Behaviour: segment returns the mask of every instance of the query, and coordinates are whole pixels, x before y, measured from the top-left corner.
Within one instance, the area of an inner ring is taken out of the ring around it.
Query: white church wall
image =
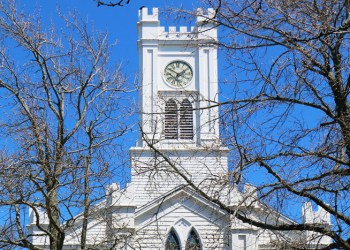
[[[213,176],[221,177],[223,181],[226,177],[227,169],[227,154],[225,151],[221,152],[210,152],[202,151],[188,150],[186,151],[171,151],[169,158],[172,163],[177,167],[176,171],[171,166],[160,157],[158,158],[160,162],[157,162],[152,154],[147,155],[146,152],[142,152],[143,156],[132,156],[132,181],[135,186],[135,201],[138,205],[149,201],[169,191],[179,185],[186,184],[183,178],[176,172],[178,171],[184,174],[192,182],[199,186],[202,190],[214,193],[216,191],[222,187],[222,183],[212,183]],[[137,155],[135,151],[131,154]],[[218,192],[216,196],[221,195]]]
[[[172,197],[169,202],[169,204],[162,204],[147,213],[143,213],[140,217],[136,219],[139,228],[137,232],[136,240],[142,249],[164,249],[167,236],[172,228],[174,229],[180,240],[183,247],[185,246],[188,235],[191,229],[193,228],[199,236],[202,244],[203,249],[230,249],[229,235],[227,233],[229,222],[228,217],[211,207],[208,207],[199,202],[197,204],[190,196],[183,196],[179,195],[178,197]],[[159,209],[159,211],[155,214],[155,209]]]
[[[87,228],[87,240],[86,244],[92,246],[97,246],[106,241],[106,231],[107,225],[105,220],[101,219],[94,218],[94,219],[89,220]],[[68,246],[79,246],[80,244],[81,226],[76,226],[70,230],[67,231],[65,241],[65,246],[67,246],[67,248],[71,248]]]

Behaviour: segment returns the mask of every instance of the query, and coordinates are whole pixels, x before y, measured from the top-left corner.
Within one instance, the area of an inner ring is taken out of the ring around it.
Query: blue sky
[[[131,0],[129,4],[122,7],[112,7],[100,6],[99,8],[94,0],[44,0],[26,1],[20,0],[19,2],[26,11],[39,13],[42,18],[49,23],[57,17],[57,10],[64,14],[70,11],[77,11],[83,19],[86,19],[88,23],[92,24],[96,30],[108,31],[111,41],[117,41],[117,45],[114,52],[113,60],[117,62],[122,62],[125,66],[124,68],[131,80],[135,75],[137,71],[137,36],[136,25],[138,18],[138,10],[141,6],[145,6],[149,8],[158,7],[161,11],[173,6],[178,7],[182,6],[187,9],[192,10],[198,7],[197,1],[179,0],[181,1],[165,0]],[[168,26],[168,21],[161,13],[161,24]],[[172,25],[176,24],[173,21]]]

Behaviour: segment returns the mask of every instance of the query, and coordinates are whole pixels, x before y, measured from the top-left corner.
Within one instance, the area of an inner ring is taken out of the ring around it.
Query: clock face
[[[192,79],[193,75],[192,69],[191,68],[186,62],[182,61],[173,61],[166,66],[164,70],[164,77],[167,83],[175,87],[183,87],[189,84]]]

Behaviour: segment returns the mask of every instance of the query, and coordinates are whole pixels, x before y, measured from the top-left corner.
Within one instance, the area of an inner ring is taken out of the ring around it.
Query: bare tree
[[[244,217],[239,219],[262,228],[281,230],[309,230],[328,235],[334,241],[325,249],[350,249],[349,179],[350,155],[350,112],[349,31],[350,27],[349,10],[349,1],[328,0],[324,1],[281,1],[259,0],[243,1],[209,0],[202,3],[215,9],[214,19],[205,19],[221,28],[221,38],[218,45],[222,47],[226,54],[232,76],[227,78],[227,84],[223,86],[226,99],[220,103],[225,142],[230,147],[232,154],[232,181],[238,184],[252,177],[254,173],[259,192],[259,197],[268,202],[278,211],[293,216],[291,206],[305,202],[311,202],[318,205],[331,215],[333,227],[328,229],[299,220],[297,225],[283,225],[259,224]]]
[[[87,224],[95,205],[104,198],[106,183],[111,183],[112,171],[120,171],[113,166],[112,160],[117,154],[117,140],[128,128],[124,122],[126,112],[121,112],[124,93],[128,88],[119,65],[114,66],[109,62],[112,46],[106,34],[93,31],[76,15],[60,18],[64,27],[47,27],[38,17],[18,11],[13,1],[5,1],[0,4],[0,76],[1,119],[0,123],[2,152],[0,158],[0,210],[1,215],[0,232],[0,247],[8,249],[18,247],[37,249],[32,243],[32,239],[38,236],[46,235],[49,240],[50,249],[62,249],[67,232],[79,222],[81,233],[80,241],[81,249],[86,249],[89,243],[87,239]],[[32,210],[31,217],[40,234],[26,230],[28,207]]]
[[[219,45],[226,53],[231,75],[224,87],[226,100],[217,103],[221,108],[224,142],[232,151],[232,171],[223,184],[230,186],[238,185],[250,179],[254,174],[260,200],[266,201],[274,210],[291,216],[296,219],[296,223],[280,224],[269,221],[262,223],[249,217],[246,213],[235,210],[209,195],[192,182],[162,150],[156,147],[156,143],[145,136],[148,146],[154,150],[162,163],[167,162],[168,170],[181,176],[185,182],[204,197],[213,202],[242,221],[261,228],[282,232],[306,230],[326,235],[334,241],[324,249],[350,249],[349,179],[350,155],[350,112],[349,97],[350,85],[349,62],[349,0],[301,1],[283,0],[253,0],[249,1],[203,0],[203,5],[214,8],[215,14],[212,19],[205,16],[203,23],[212,22],[221,29]],[[331,215],[333,226],[329,227],[296,218],[292,208],[306,202],[316,204]],[[306,248],[299,242],[281,242],[281,247]]]

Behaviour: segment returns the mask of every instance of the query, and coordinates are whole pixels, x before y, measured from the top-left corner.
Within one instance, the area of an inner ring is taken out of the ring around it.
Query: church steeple
[[[170,27],[166,28],[160,25],[158,18],[158,9],[154,8],[150,14],[147,8],[142,8],[139,13],[138,31],[139,71],[141,83],[140,99],[140,123],[141,131],[137,146],[130,149],[132,164],[132,182],[135,187],[135,200],[137,204],[142,204],[186,183],[183,177],[197,185],[203,186],[203,191],[210,186],[210,193],[216,190],[210,182],[213,176],[223,176],[227,174],[227,148],[221,147],[219,133],[218,108],[213,106],[218,100],[217,48],[215,44],[217,40],[217,30],[213,23],[207,20],[215,15],[211,8],[205,15],[201,9],[197,11],[196,27]]]
[[[198,146],[208,143],[218,142],[219,137],[218,108],[207,108],[217,101],[218,86],[217,63],[217,49],[214,43],[217,39],[217,30],[211,22],[204,22],[208,17],[212,18],[214,14],[213,10],[209,9],[206,15],[199,8],[195,27],[184,27],[171,27],[167,29],[160,25],[157,8],[153,8],[151,14],[146,7],[139,10],[138,35],[139,65],[141,85],[140,98],[140,114],[141,131],[139,140],[140,146],[144,145],[142,135],[160,141],[164,144],[182,144]]]

